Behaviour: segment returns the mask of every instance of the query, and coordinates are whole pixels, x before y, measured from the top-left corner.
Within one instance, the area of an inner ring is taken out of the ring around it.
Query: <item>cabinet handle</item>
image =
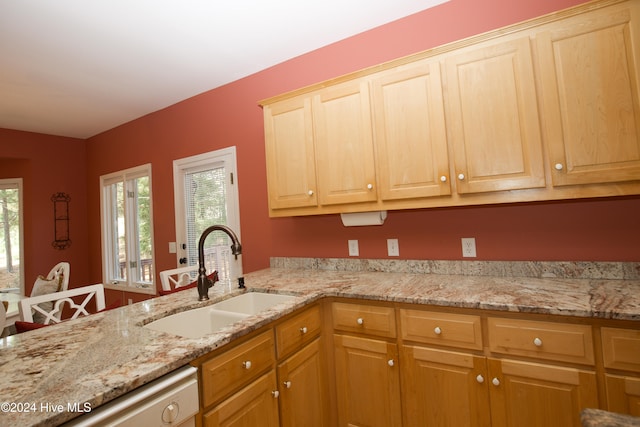
[[[492,384],[495,386],[499,386],[500,384],[500,380],[497,378],[495,376],[492,380]]]
[[[390,367],[393,367],[394,365],[395,364],[393,359],[389,359],[388,362],[387,362]]]
[[[243,368],[247,369],[247,370],[251,368],[252,364],[250,360],[249,360],[242,362],[242,364]]]
[[[372,190],[373,189],[373,185],[371,184],[367,184],[367,188],[368,190]]]
[[[442,182],[446,182],[447,181],[447,177],[443,175],[440,177],[440,181]]]
[[[287,389],[291,388],[291,381],[284,381],[283,384]]]
[[[437,335],[439,335],[443,332],[442,331],[440,327],[435,327],[434,329],[434,333]]]
[[[301,335],[302,334],[306,334],[308,331],[307,327],[304,327],[300,328]]]
[[[459,173],[461,174],[458,174],[458,179],[462,181],[463,180],[465,179],[465,175],[463,173]]]
[[[476,378],[476,381],[481,384],[484,383],[484,377],[480,374],[478,374]]]
[[[563,169],[564,167],[562,163],[556,163],[554,166],[554,168],[558,171],[564,170]]]
[[[357,324],[362,325],[364,324],[364,319],[362,318],[358,318],[357,320]]]
[[[278,398],[280,393],[279,392],[278,390],[274,390],[273,392],[272,390],[272,396],[277,399]]]
[[[543,343],[541,339],[537,337],[533,340],[534,345],[537,347],[541,347]]]
[[[307,194],[310,196],[313,196],[314,192],[313,190],[309,190]]]

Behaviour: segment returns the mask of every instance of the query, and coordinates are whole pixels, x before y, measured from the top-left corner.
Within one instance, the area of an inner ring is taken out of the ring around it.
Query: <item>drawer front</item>
[[[276,346],[278,358],[281,358],[300,348],[312,340],[320,334],[321,326],[321,320],[320,307],[317,305],[312,307],[284,322],[276,327]]]
[[[401,335],[402,339],[421,343],[443,345],[461,348],[481,350],[483,346],[481,320],[480,316],[443,313],[409,309],[400,309]]]
[[[640,330],[623,329],[615,328],[605,328],[601,328],[602,336],[603,357],[605,367],[615,369],[619,369],[640,372]]]
[[[489,347],[492,352],[532,357],[543,359],[579,363],[593,365],[595,361],[594,357],[593,338],[591,326],[585,325],[567,324],[548,322],[494,318],[493,318],[488,318]]]
[[[396,338],[395,312],[392,307],[386,307],[362,304],[342,303],[333,302],[332,309],[333,327],[336,330],[373,335],[383,337],[392,338]]]
[[[214,403],[253,380],[273,366],[275,360],[273,335],[271,330],[264,333],[221,354],[206,362],[202,365],[203,397],[203,403],[205,407]]]

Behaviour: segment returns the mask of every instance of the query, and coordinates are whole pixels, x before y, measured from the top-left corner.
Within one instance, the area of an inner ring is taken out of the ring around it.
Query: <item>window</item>
[[[24,296],[24,267],[22,262],[23,258],[23,237],[22,178],[0,179],[0,291],[18,293]]]
[[[236,165],[236,147],[227,148],[174,161],[174,175],[176,218],[176,237],[178,244],[177,253],[178,263],[184,266],[198,265],[198,242],[202,233],[207,227],[217,224],[230,226],[241,241],[240,230]],[[230,252],[231,241],[225,233],[217,231],[209,235],[205,243],[205,266],[208,273],[218,270],[220,282],[228,284],[233,280],[242,275],[241,256],[236,259]]]
[[[153,244],[151,164],[141,166],[101,177],[101,192],[103,272],[104,283],[106,288],[151,294],[155,294]]]

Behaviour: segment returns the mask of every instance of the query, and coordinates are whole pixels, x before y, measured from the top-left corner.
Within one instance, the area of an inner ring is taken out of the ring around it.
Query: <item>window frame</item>
[[[24,193],[23,178],[7,178],[3,179],[0,179],[0,189],[18,189],[19,227],[19,242],[20,246],[19,251],[20,263],[19,267],[20,271],[19,295],[24,296],[25,294],[25,269],[24,246],[25,242],[24,237]]]
[[[155,253],[153,215],[153,199],[152,168],[151,163],[100,176],[100,199],[102,250],[102,269],[103,283],[106,289],[110,289],[152,295],[156,295]],[[131,260],[130,254],[139,252],[133,249],[138,242],[137,218],[138,206],[131,210],[133,202],[126,198],[124,217],[125,237],[125,268],[127,269],[126,280],[112,276],[117,261],[114,257],[117,242],[114,242],[114,234],[112,213],[114,208],[113,199],[109,194],[113,184],[123,183],[126,194],[129,183],[141,177],[147,177],[149,182],[149,218],[152,272],[150,283],[139,280],[130,272],[137,267],[131,267]],[[128,232],[133,228],[135,233]]]

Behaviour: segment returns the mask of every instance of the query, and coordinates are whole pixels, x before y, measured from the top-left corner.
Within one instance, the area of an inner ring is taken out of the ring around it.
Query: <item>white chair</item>
[[[180,288],[189,285],[197,280],[198,266],[194,265],[195,266],[182,267],[163,271],[159,273],[162,286],[162,290],[166,292],[178,290]]]
[[[43,320],[38,322],[46,325],[60,322],[67,319],[62,319],[63,305],[68,304],[73,313],[69,319],[73,319],[92,314],[87,309],[87,304],[94,298],[97,312],[105,309],[105,301],[104,288],[102,284],[97,284],[76,288],[70,289],[49,294],[26,298],[19,301],[19,310],[21,322],[34,322],[34,314],[38,313]],[[80,303],[76,303],[72,297],[84,297]],[[41,303],[51,303],[51,309],[46,308],[46,304]],[[45,304],[45,308],[41,307]]]
[[[53,267],[45,278],[48,280],[58,279],[60,284],[60,291],[65,291],[68,289],[70,273],[70,264],[67,262],[60,262]]]

